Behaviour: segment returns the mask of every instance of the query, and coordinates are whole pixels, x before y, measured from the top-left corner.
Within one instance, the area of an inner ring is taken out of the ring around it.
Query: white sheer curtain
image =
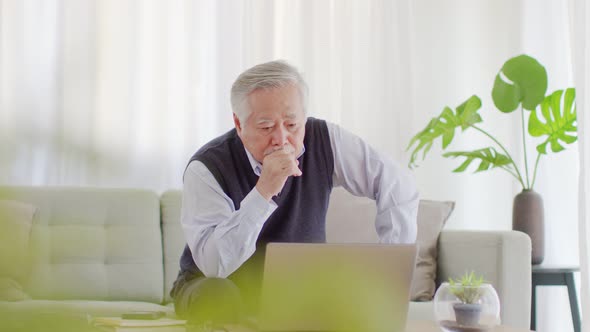
[[[576,102],[577,106],[580,160],[579,210],[579,231],[581,278],[581,294],[582,312],[590,312],[590,248],[589,244],[590,238],[590,190],[590,118],[586,112],[590,98],[590,44],[588,40],[590,36],[590,6],[585,0],[570,0],[570,25],[572,36],[572,53],[574,72],[574,78],[576,85]],[[582,320],[582,328],[583,332],[590,332],[590,325],[587,320]]]
[[[0,74],[2,78],[0,125],[10,141],[3,140],[2,182],[25,184],[61,184],[147,187],[160,190],[179,186],[183,167],[191,151],[210,138],[229,127],[231,118],[225,102],[231,77],[242,68],[242,52],[238,52],[239,44],[222,52],[218,41],[231,39],[241,33],[239,15],[227,15],[218,2],[169,1],[3,0],[1,13],[2,45]],[[217,29],[231,23],[232,29]]]
[[[517,120],[493,112],[489,94],[495,74],[505,60],[525,51],[526,0],[469,1],[387,0],[260,1],[118,0],[1,0],[0,98],[1,164],[0,182],[18,184],[57,184],[148,187],[159,191],[180,186],[182,171],[189,156],[204,142],[232,127],[228,91],[235,76],[245,68],[264,61],[283,57],[302,69],[311,87],[311,114],[343,125],[392,157],[406,163],[409,155],[405,150],[408,140],[447,104],[454,107],[474,93],[483,98],[485,126],[498,135],[517,157],[521,154]],[[498,229],[510,229],[512,197],[520,190],[512,179],[498,171],[475,175],[449,173],[458,162],[442,158],[436,146],[416,173],[421,192],[425,198],[456,200],[459,204],[448,227]],[[489,145],[485,138],[468,133],[455,141],[455,149],[475,148]],[[558,204],[564,200],[557,190],[541,190],[547,204]],[[576,182],[573,176],[549,183],[549,187]],[[548,169],[559,158],[543,160],[540,172]],[[550,45],[556,45],[561,36],[542,37]],[[535,54],[541,61],[550,58],[541,52]],[[562,213],[549,205],[547,212]],[[547,67],[552,74],[562,69]],[[541,188],[549,182],[538,181]]]
[[[232,126],[229,93],[232,81],[244,69],[261,62],[279,58],[287,59],[303,71],[313,92],[311,96],[310,114],[337,122],[362,135],[397,158],[401,157],[410,132],[404,130],[411,114],[410,77],[409,1],[249,1],[223,1],[1,0],[1,65],[0,124],[3,136],[0,182],[19,184],[57,184],[146,187],[159,190],[180,186],[185,162],[198,147]]]
[[[482,97],[484,127],[498,136],[517,159],[523,157],[518,117],[494,112],[490,94],[494,77],[505,60],[520,53],[529,53],[548,67],[550,90],[572,85],[569,48],[573,46],[580,55],[580,27],[574,44],[568,43],[566,0],[442,0],[319,0],[313,1],[215,0],[0,0],[0,184],[123,186],[149,188],[158,191],[180,187],[186,161],[199,146],[232,127],[229,93],[231,83],[242,70],[261,62],[282,57],[302,69],[311,88],[310,114],[338,123],[362,137],[394,159],[406,164],[409,154],[405,149],[409,139],[446,105],[455,107],[474,93]],[[441,158],[439,146],[435,146],[415,174],[423,198],[457,201],[457,206],[447,228],[511,229],[512,199],[521,190],[513,179],[499,171],[477,174],[451,174],[459,161]],[[576,147],[541,161],[537,189],[544,198],[547,227],[547,262],[573,264],[578,263],[576,238],[578,166]],[[457,150],[484,147],[491,143],[485,138],[468,132],[458,137],[452,148]],[[546,315],[549,326],[568,316]],[[578,113],[583,94],[578,81]],[[588,55],[586,50],[578,59],[583,64]],[[584,7],[584,0],[571,0]]]

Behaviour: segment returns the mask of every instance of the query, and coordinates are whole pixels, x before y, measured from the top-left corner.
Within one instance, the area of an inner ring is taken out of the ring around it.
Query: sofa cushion
[[[11,199],[26,202],[38,207],[30,238],[31,258],[31,272],[22,285],[31,298],[53,300],[78,299],[162,302],[163,296],[162,246],[161,239],[159,197],[153,192],[148,190],[59,187],[12,187],[0,189],[0,199]]]
[[[419,249],[416,268],[412,282],[411,300],[416,301],[426,301],[431,300],[434,294],[437,266],[437,244],[438,236],[444,224],[450,215],[454,207],[454,202],[444,202],[421,200],[419,204],[417,242]],[[357,197],[350,194],[343,188],[334,188],[332,193],[326,222],[327,242],[338,243],[378,243],[379,239],[374,224],[376,213],[376,206],[373,200],[363,197]]]
[[[438,254],[438,242],[439,234],[454,208],[454,202],[443,202],[427,200],[421,200],[419,205],[418,218],[418,226],[417,243],[419,247],[418,255],[412,283],[411,297],[413,301],[429,301],[433,298],[436,286],[435,284],[437,268]]]
[[[410,321],[436,321],[434,313],[434,301],[428,302],[410,302],[407,318]]]
[[[27,273],[29,260],[29,241],[32,224],[36,208],[32,205],[12,200],[0,200],[0,278],[5,277],[5,278],[20,279]]]

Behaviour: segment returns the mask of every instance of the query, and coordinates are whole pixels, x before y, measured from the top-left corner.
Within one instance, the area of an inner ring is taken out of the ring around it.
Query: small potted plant
[[[461,302],[453,304],[456,320],[459,325],[466,326],[478,326],[480,316],[482,309],[482,305],[480,302],[483,292],[482,286],[484,282],[483,276],[477,276],[472,270],[470,273],[466,273],[458,279],[449,278],[449,291]]]
[[[500,302],[497,293],[492,285],[484,280],[483,276],[479,275],[472,271],[465,273],[457,279],[449,278],[447,282],[443,282],[437,290],[434,297],[434,312],[435,320],[443,331],[452,332],[478,332],[489,331],[501,323],[500,316]]]

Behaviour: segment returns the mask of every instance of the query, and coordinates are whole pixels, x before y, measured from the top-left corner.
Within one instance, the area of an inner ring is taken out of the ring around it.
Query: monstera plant
[[[544,256],[544,233],[543,206],[541,197],[533,191],[539,163],[543,156],[565,150],[565,145],[573,143],[577,140],[577,126],[574,88],[560,89],[547,95],[547,73],[544,67],[535,59],[527,55],[520,55],[506,61],[496,76],[492,91],[492,98],[497,110],[504,113],[519,112],[522,129],[522,137],[524,165],[518,165],[512,156],[502,143],[480,125],[483,121],[479,111],[483,105],[478,95],[473,95],[453,110],[449,107],[445,107],[440,115],[430,120],[427,126],[412,138],[408,146],[408,150],[413,148],[409,164],[410,168],[416,167],[420,154],[423,160],[434,143],[440,139],[444,152],[450,146],[458,129],[462,132],[469,130],[474,130],[489,138],[491,145],[471,151],[448,151],[443,153],[443,157],[463,159],[461,164],[453,172],[465,172],[471,164],[477,164],[476,172],[498,169],[504,170],[516,179],[524,190],[515,197],[513,211],[513,229],[523,231],[531,237],[533,248],[533,264],[540,264]],[[527,133],[538,141],[536,148],[537,155],[533,167],[529,163],[529,157],[527,153]]]

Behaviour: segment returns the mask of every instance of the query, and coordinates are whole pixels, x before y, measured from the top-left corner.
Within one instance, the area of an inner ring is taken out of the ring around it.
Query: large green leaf
[[[505,113],[509,113],[517,109],[518,105],[522,102],[523,108],[529,110],[534,110],[537,106],[544,98],[547,88],[547,73],[544,67],[535,59],[526,55],[521,55],[507,60],[500,71],[496,76],[492,92],[492,96],[494,103],[499,110]]]
[[[570,144],[577,140],[577,116],[575,102],[575,88],[567,88],[564,95],[563,90],[557,90],[543,100],[540,107],[541,119],[537,116],[537,110],[530,113],[528,128],[529,133],[534,137],[547,136],[545,141],[537,146],[537,151],[542,154],[547,154],[547,145],[549,144],[553,152],[558,152],[564,150],[563,143]],[[563,108],[562,105],[562,98],[563,100]]]
[[[473,161],[478,160],[480,161],[479,165],[475,172],[485,171],[493,168],[500,167],[504,168],[505,166],[513,164],[512,163],[511,159],[506,155],[499,153],[492,147],[490,147],[472,151],[465,151],[449,152],[442,155],[445,157],[450,157],[454,158],[459,157],[465,157],[466,159],[460,166],[453,170],[453,172],[463,172],[468,168]]]
[[[440,137],[442,138],[442,148],[445,149],[453,140],[456,128],[460,127],[464,130],[473,125],[482,121],[481,117],[477,112],[481,107],[481,101],[478,96],[474,95],[457,107],[455,112],[450,107],[445,107],[442,112],[438,117],[432,118],[426,127],[411,139],[406,150],[409,150],[415,143],[416,145],[412,152],[409,167],[412,168],[417,166],[416,161],[419,152],[422,151],[422,160],[431,148],[435,140]]]

